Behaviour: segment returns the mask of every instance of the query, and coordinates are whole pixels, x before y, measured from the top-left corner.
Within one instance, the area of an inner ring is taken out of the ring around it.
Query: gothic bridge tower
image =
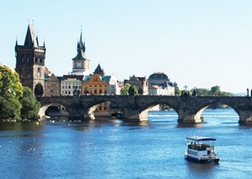
[[[42,96],[44,92],[44,79],[45,61],[46,51],[45,44],[44,42],[43,46],[39,46],[39,43],[38,38],[35,34],[35,30],[34,29],[33,24],[28,24],[28,27],[25,40],[23,45],[18,45],[18,42],[16,41],[15,51],[16,61],[16,72],[19,74],[22,85],[31,88],[36,96]]]

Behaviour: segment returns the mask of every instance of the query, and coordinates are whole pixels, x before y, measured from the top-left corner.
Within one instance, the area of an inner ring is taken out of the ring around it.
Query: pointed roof
[[[86,50],[85,46],[85,42],[82,41],[82,33],[81,31],[80,38],[80,39],[77,43],[77,55],[71,60],[85,60],[87,59],[85,55],[85,50]]]
[[[79,45],[83,52],[85,52],[85,48],[86,50],[85,46],[85,42],[83,42],[82,37],[82,33],[81,31],[80,38]]]
[[[98,65],[93,73],[94,74],[98,74],[104,76],[105,74],[104,70],[101,68],[100,64],[98,64]]]
[[[35,31],[33,25],[29,24],[28,27],[25,40],[24,45],[24,46],[33,47],[38,47],[38,39],[35,34]]]

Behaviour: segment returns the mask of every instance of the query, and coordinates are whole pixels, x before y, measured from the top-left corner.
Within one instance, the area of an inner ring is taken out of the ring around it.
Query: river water
[[[100,120],[85,122],[78,122],[58,121],[52,122],[48,121],[42,122],[38,125],[32,122],[0,123],[0,153],[1,159],[0,174],[0,178],[83,178],[87,179],[108,178],[147,178],[213,178],[217,179],[230,178],[252,178],[252,126],[239,126],[237,114],[231,109],[219,110],[206,109],[203,114],[206,120],[203,124],[192,126],[186,126],[178,125],[177,120],[177,115],[174,111],[163,112],[165,111],[149,112],[149,122],[124,122],[120,120]],[[200,164],[188,161],[184,159],[185,145],[185,137],[193,135],[200,135],[213,137],[217,138],[215,145],[216,152],[220,155],[221,159],[220,164]]]

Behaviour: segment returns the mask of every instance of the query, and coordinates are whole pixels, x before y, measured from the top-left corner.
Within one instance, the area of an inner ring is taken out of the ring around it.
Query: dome
[[[150,85],[155,85],[164,86],[166,84],[170,83],[170,81],[167,75],[163,73],[154,73],[150,75],[148,79],[149,86]]]

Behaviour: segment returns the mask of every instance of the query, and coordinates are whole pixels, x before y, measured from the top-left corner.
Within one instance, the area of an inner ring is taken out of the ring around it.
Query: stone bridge
[[[94,115],[94,111],[99,103],[109,101],[115,103],[122,112],[125,120],[134,120],[141,121],[148,120],[148,111],[154,106],[160,104],[165,104],[171,107],[177,112],[178,116],[178,123],[198,123],[202,122],[202,118],[201,114],[206,108],[214,104],[225,104],[229,106],[234,109],[239,116],[239,124],[252,124],[252,97],[224,97],[206,96],[202,97],[198,96],[153,96],[141,95],[137,96],[119,95],[83,95],[79,96],[75,95],[76,96],[61,96],[45,97],[41,97],[37,100],[41,103],[41,108],[39,114],[41,118],[49,106],[53,104],[60,104],[64,106],[69,113],[69,117],[77,117],[83,119],[95,119]]]

